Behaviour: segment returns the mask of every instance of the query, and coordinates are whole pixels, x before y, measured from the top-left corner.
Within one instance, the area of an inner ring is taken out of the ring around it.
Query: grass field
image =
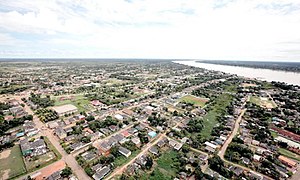
[[[14,177],[18,176],[26,172],[25,165],[23,161],[22,155],[21,152],[19,145],[15,145],[15,146],[2,152],[1,151],[0,168],[0,177],[2,177],[4,179],[10,179]]]
[[[178,168],[174,167],[174,164],[176,164],[178,159],[177,158],[177,154],[179,154],[175,151],[171,150],[164,153],[159,157],[157,161],[157,165],[153,171],[152,173],[148,174],[149,173],[144,173],[142,177],[139,179],[144,180],[167,180],[171,180],[175,178],[178,172]]]
[[[87,98],[80,94],[81,95],[74,95],[74,98],[65,100],[60,100],[61,97],[68,97],[66,96],[61,96],[55,97],[55,96],[51,98],[55,100],[55,106],[63,105],[68,104],[72,104],[78,108],[79,112],[85,111],[90,109],[93,107],[90,105],[90,101]]]
[[[203,117],[203,123],[204,127],[200,133],[202,137],[210,137],[213,127],[218,123],[217,121],[217,117],[220,113],[222,111],[226,109],[226,108],[230,103],[232,99],[232,96],[228,94],[221,94],[217,99],[216,97],[216,102],[213,106],[211,110]]]
[[[282,154],[282,155],[295,160],[300,161],[300,156],[288,150],[281,148],[279,148],[279,153]]]
[[[272,101],[268,99],[263,99],[259,97],[255,96],[251,96],[250,98],[250,102],[251,102],[259,106],[269,108],[275,108],[277,105]]]
[[[204,106],[207,101],[208,103],[208,99],[202,98],[197,97],[192,95],[187,95],[185,96],[184,96],[179,99],[181,102],[185,102],[193,104],[193,105],[202,107]]]

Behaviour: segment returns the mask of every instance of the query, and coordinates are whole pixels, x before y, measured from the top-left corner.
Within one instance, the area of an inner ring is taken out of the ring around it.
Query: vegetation
[[[36,112],[36,113],[42,122],[47,122],[55,120],[59,118],[59,117],[57,113],[51,109],[38,109]]]
[[[31,93],[31,96],[29,98],[30,101],[37,105],[39,106],[37,107],[43,108],[50,107],[48,106],[53,106],[54,104],[54,100],[51,100],[50,96],[47,95],[46,97],[41,97],[41,95],[38,95]]]
[[[209,100],[201,98],[195,96],[189,95],[187,95],[185,96],[181,98],[180,97],[180,101],[190,103],[194,105],[195,106],[197,106],[204,107],[205,103]]]
[[[1,166],[0,167],[0,176],[4,178],[4,179],[8,179],[16,177],[25,173],[26,171],[25,165],[23,161],[22,154],[19,145],[15,145],[15,146],[11,148],[6,150],[6,151],[10,151],[9,154],[10,155],[6,158],[1,158],[0,161]],[[8,177],[5,177],[4,174],[8,175]]]

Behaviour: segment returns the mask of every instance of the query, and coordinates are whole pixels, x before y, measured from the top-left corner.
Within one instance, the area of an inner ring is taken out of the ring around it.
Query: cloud
[[[211,59],[232,59],[259,60],[282,59],[297,60],[295,54],[300,47],[295,45],[287,45],[281,42],[292,42],[300,38],[300,0],[294,0],[221,0],[209,1],[187,0],[109,0],[68,0],[64,1],[48,0],[37,0],[27,1],[15,0],[13,1],[0,1],[0,40],[5,40],[0,43],[0,49],[4,49],[1,53],[3,57],[12,57],[14,51],[19,56],[24,52],[23,56],[31,57],[42,56],[71,57],[101,57],[128,58],[178,58]]]

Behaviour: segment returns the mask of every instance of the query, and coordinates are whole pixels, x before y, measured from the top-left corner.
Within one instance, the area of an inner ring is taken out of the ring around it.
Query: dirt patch
[[[8,170],[4,170],[3,172],[2,179],[5,179],[3,180],[8,179],[9,179],[9,174],[11,170],[9,168]]]
[[[8,158],[11,152],[11,150],[9,149],[7,150],[6,150],[0,153],[0,159],[3,159]]]

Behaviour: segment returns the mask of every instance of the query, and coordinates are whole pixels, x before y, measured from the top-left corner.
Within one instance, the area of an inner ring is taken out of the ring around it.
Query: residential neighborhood
[[[29,63],[15,63],[12,71],[9,61],[1,64],[5,69],[1,70],[0,136],[0,176],[4,179],[67,179],[71,180],[102,179],[246,179],[295,179],[300,178],[299,162],[300,158],[299,86],[276,82],[268,82],[174,63],[170,61],[111,61],[106,63],[92,62],[75,62],[71,64],[61,62]]]

